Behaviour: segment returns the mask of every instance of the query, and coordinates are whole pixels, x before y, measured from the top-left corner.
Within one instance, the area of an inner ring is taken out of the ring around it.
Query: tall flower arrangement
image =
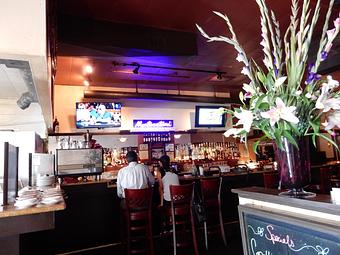
[[[241,73],[249,78],[249,83],[244,84],[239,96],[243,106],[232,111],[225,109],[238,119],[236,127],[226,131],[225,136],[238,136],[245,139],[251,128],[262,130],[264,134],[255,145],[255,151],[259,142],[267,138],[276,140],[278,147],[282,149],[282,138],[287,138],[291,144],[297,146],[297,139],[303,136],[312,136],[314,144],[317,136],[324,138],[334,145],[337,146],[330,138],[321,133],[320,127],[324,127],[329,133],[336,126],[340,128],[340,96],[339,83],[330,76],[323,78],[318,73],[318,69],[321,63],[326,60],[332,44],[340,29],[340,15],[334,20],[332,29],[328,29],[328,23],[331,13],[334,0],[331,0],[328,8],[316,58],[313,63],[309,63],[308,55],[313,33],[319,17],[320,9],[320,0],[318,0],[313,10],[310,5],[310,0],[304,0],[299,8],[298,0],[292,0],[290,22],[282,41],[279,23],[273,11],[268,9],[264,0],[256,0],[261,16],[261,32],[262,40],[260,44],[262,46],[264,55],[262,67],[253,60],[248,58],[238,40],[228,16],[218,12],[213,12],[225,21],[230,31],[231,36],[209,36],[200,26],[195,24],[201,33],[209,42],[216,41],[222,41],[232,45],[238,53],[236,60],[244,64]],[[326,119],[325,123],[321,123],[321,119]]]

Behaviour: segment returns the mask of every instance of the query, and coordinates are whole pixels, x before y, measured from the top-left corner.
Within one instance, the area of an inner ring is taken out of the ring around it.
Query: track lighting
[[[132,72],[135,74],[139,74],[139,71],[140,65],[137,65]]]
[[[135,67],[132,72],[135,74],[139,74],[139,68],[143,67],[144,68],[153,68],[171,70],[178,71],[197,72],[206,73],[217,74],[217,79],[221,80],[222,79],[222,75],[226,75],[226,72],[222,71],[214,71],[198,69],[182,68],[174,67],[158,66],[152,65],[148,65],[140,64],[136,62],[128,63],[120,63],[116,61],[113,61],[112,64],[114,67],[119,66],[130,66]]]

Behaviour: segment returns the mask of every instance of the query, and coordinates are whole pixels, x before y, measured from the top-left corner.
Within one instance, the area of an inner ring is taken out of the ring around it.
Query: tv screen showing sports
[[[221,114],[221,111],[218,109],[222,107],[223,106],[196,106],[195,117],[195,127],[225,127],[225,114]]]
[[[76,128],[108,128],[121,127],[121,103],[115,103],[113,102],[109,103],[97,102],[76,102]]]

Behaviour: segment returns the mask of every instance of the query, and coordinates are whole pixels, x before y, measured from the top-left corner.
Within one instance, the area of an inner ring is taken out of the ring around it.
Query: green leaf
[[[316,134],[316,135],[324,139],[330,143],[339,151],[339,147],[338,146],[333,140],[326,136],[320,133]]]
[[[319,133],[320,129],[320,124],[319,120],[318,123],[314,123],[313,121],[309,121],[309,123],[313,129],[314,133]]]
[[[312,136],[312,141],[315,148],[317,147],[316,142],[316,136],[314,133]]]
[[[291,134],[286,130],[283,130],[283,134],[285,138],[286,137],[291,144],[295,146],[295,147],[299,149],[297,144],[295,140]]]
[[[266,80],[266,78],[264,74],[260,71],[258,73],[257,71],[257,76],[260,81],[260,82],[264,84]]]
[[[257,148],[260,142],[266,139],[268,137],[265,135],[263,136],[257,141],[253,144],[253,149],[256,155],[257,154],[258,156],[257,149]]]
[[[258,109],[262,110],[266,110],[270,108],[270,104],[266,102],[262,102],[258,107]]]
[[[283,149],[281,133],[279,129],[276,129],[274,133],[276,143],[278,147],[278,148],[282,150]]]
[[[267,95],[268,94],[264,94],[260,96],[257,101],[255,107],[255,109],[258,109],[260,104],[261,104],[263,100]]]

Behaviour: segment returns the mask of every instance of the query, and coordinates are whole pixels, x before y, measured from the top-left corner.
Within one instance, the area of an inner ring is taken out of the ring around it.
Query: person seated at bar
[[[119,170],[117,178],[117,195],[121,198],[125,198],[124,189],[142,189],[147,188],[153,186],[155,181],[154,177],[149,170],[147,166],[137,163],[138,157],[136,151],[129,151],[126,155],[126,159],[129,165]]]
[[[170,160],[169,156],[165,155],[164,155],[159,158],[159,163],[160,167],[156,174],[157,174],[157,178],[159,181],[159,189],[161,205],[170,206],[171,201],[170,192],[170,185],[179,185],[179,180],[178,176],[175,172],[175,168],[174,170],[170,165]]]

